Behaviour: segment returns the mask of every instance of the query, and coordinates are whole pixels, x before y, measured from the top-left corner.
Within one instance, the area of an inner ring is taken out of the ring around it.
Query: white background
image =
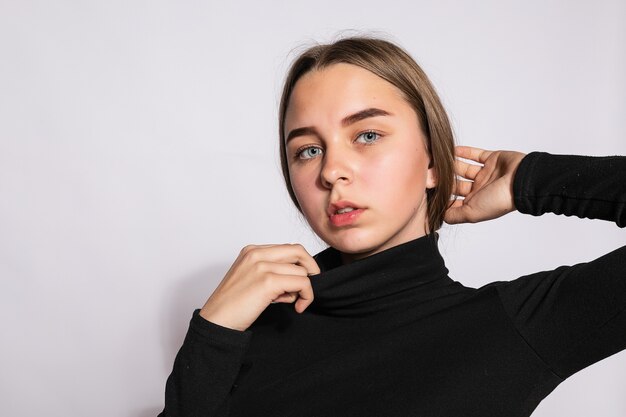
[[[561,154],[626,155],[626,1],[390,1],[240,2],[226,5],[224,1],[48,1],[0,0],[0,311],[2,327],[0,350],[0,401],[3,416],[154,416],[162,409],[164,385],[194,309],[202,306],[244,244],[300,242],[313,254],[324,248],[293,209],[281,181],[277,150],[277,109],[283,77],[299,46],[328,41],[346,29],[381,34],[405,47],[429,74],[449,112],[459,143],[490,149],[538,150]],[[443,226],[439,245],[453,279],[472,286],[594,259],[625,244],[626,232],[612,223],[547,214],[537,217],[513,213],[499,220],[473,225]],[[542,402],[533,416],[626,416],[626,351],[573,375]]]

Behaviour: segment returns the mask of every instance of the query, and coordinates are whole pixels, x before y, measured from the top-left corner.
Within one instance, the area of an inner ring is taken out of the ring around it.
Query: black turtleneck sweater
[[[315,297],[313,302],[301,315],[295,312],[292,304],[271,304],[247,331],[237,331],[206,321],[195,310],[187,334],[166,385],[164,417],[336,416],[481,416],[528,417],[536,407],[561,381],[583,368],[626,348],[626,245],[592,261],[526,275],[511,281],[492,282],[476,290],[451,279],[439,252],[436,232],[343,266],[338,251],[331,247],[314,256],[322,272],[310,277]],[[513,189],[516,210],[536,216],[547,212],[613,221],[620,227],[626,227],[626,156],[589,157],[532,152],[524,157],[515,174]]]

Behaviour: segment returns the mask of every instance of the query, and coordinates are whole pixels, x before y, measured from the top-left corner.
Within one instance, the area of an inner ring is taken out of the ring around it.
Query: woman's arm
[[[453,194],[460,196],[446,212],[445,221],[450,224],[461,223],[474,223],[497,218],[516,209],[523,213],[538,216],[545,212],[612,221],[620,227],[626,227],[626,198],[624,194],[626,186],[626,156],[608,156],[598,157],[574,155],[556,155],[543,152],[532,152],[528,155],[514,151],[490,151],[468,146],[457,146],[455,150],[456,156],[477,162],[482,165],[471,164],[460,160],[455,161],[455,172],[463,179],[457,181]],[[516,175],[519,168],[524,171],[522,175]]]
[[[320,270],[314,258],[299,244],[270,245],[248,245],[244,247],[230,269],[202,308],[194,313],[186,338],[175,360],[173,370],[166,383],[165,404],[161,417],[226,417],[229,412],[231,391],[235,386],[241,367],[252,333],[248,328],[271,302],[294,303],[295,312],[302,313],[313,300],[313,292],[308,275],[318,274]]]
[[[557,155],[541,152],[532,152],[523,159],[518,169],[524,171],[516,177],[513,185],[514,201],[515,207],[522,213],[538,216],[548,212],[583,218],[598,219],[615,222],[618,227],[626,227],[626,156],[601,156]]]
[[[239,372],[244,355],[252,335],[251,331],[240,331],[220,326],[204,319],[199,314],[200,310],[195,310],[188,331],[183,344],[176,357],[172,372],[167,380],[165,392],[165,407],[158,417],[179,417],[202,416],[210,417],[227,416],[227,399]]]
[[[544,271],[522,277],[499,287],[504,306],[522,336],[558,376],[565,378],[598,361],[626,348],[626,245],[594,260],[569,266],[561,266],[551,271]],[[589,156],[557,155],[541,152],[531,152],[520,164],[513,186],[515,204],[520,212],[538,216],[546,212],[614,222],[619,227],[626,227],[626,156],[593,157]]]
[[[508,282],[496,283],[504,307],[521,336],[554,373],[563,379],[596,362],[626,348],[626,245],[592,261],[530,274]],[[522,213],[538,216],[546,212],[614,222],[619,227],[626,227],[626,156],[597,157],[569,155],[555,155],[543,152],[532,152],[525,156],[516,168],[512,186],[512,197],[516,208]]]

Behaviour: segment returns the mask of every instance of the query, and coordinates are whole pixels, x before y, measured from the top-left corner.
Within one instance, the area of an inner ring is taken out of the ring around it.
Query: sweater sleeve
[[[514,204],[518,212],[538,216],[548,212],[583,218],[607,220],[616,223],[618,227],[626,227],[626,156],[608,156],[600,157],[573,155],[556,155],[543,152],[531,152],[522,159],[515,174],[513,186]]]
[[[228,415],[228,397],[235,382],[252,335],[251,330],[239,331],[221,326],[206,320],[199,315],[200,309],[194,311],[186,337],[175,359],[172,372],[166,381],[165,396],[165,407],[158,417],[224,417]]]
[[[626,348],[626,245],[594,260],[523,276],[498,287],[501,299],[518,332],[554,373],[563,379],[596,362]],[[615,222],[618,227],[626,227],[626,156],[593,157],[589,156],[557,155],[541,152],[531,152],[522,159],[514,178],[513,191],[516,208],[522,213],[538,216],[546,212]]]

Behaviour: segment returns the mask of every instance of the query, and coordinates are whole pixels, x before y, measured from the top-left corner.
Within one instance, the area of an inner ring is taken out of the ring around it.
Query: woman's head
[[[454,139],[447,116],[433,87],[422,70],[404,50],[385,40],[353,36],[327,45],[317,45],[305,51],[294,61],[287,75],[281,100],[279,115],[281,164],[285,181],[292,200],[318,235],[330,245],[355,258],[368,255],[439,229],[453,189],[454,175]],[[361,209],[342,216],[333,215],[347,202]]]

